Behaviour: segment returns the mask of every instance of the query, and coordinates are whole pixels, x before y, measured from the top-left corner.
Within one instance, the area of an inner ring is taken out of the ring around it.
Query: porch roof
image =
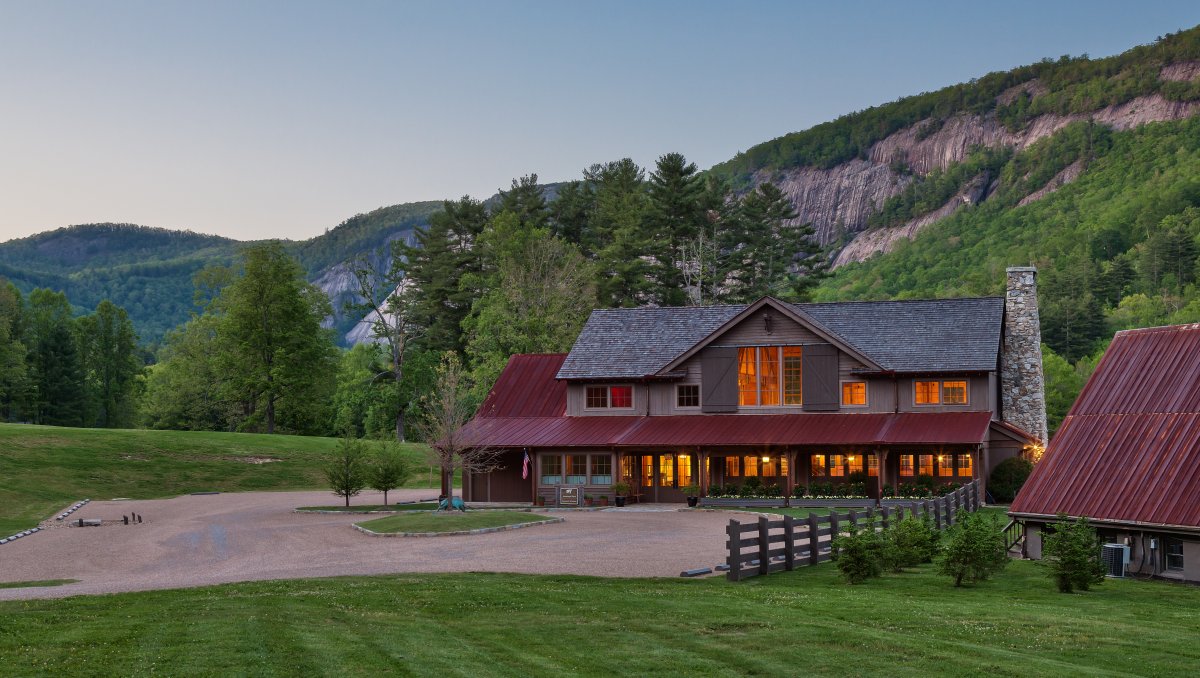
[[[475,417],[464,432],[468,444],[498,447],[697,447],[791,445],[865,446],[880,445],[973,445],[985,442],[991,422],[990,412],[954,412],[950,413],[894,413],[878,414],[814,413],[799,415],[746,415],[740,414],[661,416],[519,417]]]

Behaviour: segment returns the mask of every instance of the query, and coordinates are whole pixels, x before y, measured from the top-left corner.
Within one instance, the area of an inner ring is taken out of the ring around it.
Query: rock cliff
[[[926,120],[894,133],[873,145],[866,159],[855,159],[828,169],[807,167],[776,171],[761,171],[754,176],[755,183],[773,181],[791,198],[799,215],[796,223],[811,223],[822,245],[843,241],[848,243],[837,256],[834,266],[861,260],[877,252],[886,251],[902,238],[911,238],[923,228],[954,212],[959,206],[976,199],[968,197],[969,189],[938,209],[902,225],[877,231],[865,231],[868,217],[890,197],[902,191],[914,178],[891,168],[903,165],[919,176],[963,160],[974,146],[1024,148],[1073,122],[1089,118],[1120,131],[1151,122],[1180,120],[1200,113],[1200,102],[1173,102],[1155,94],[1098,110],[1089,115],[1044,115],[1031,120],[1024,129],[1014,133],[1003,126],[994,115],[958,115],[944,121],[936,132],[925,135],[921,129],[931,122]],[[1045,195],[1077,177],[1081,169],[1077,165],[1061,173],[1031,200]],[[1200,62],[1168,66],[1170,79],[1189,79],[1200,73]],[[1000,99],[1015,97],[1019,90],[1036,94],[1040,85],[1035,80],[1001,94]]]

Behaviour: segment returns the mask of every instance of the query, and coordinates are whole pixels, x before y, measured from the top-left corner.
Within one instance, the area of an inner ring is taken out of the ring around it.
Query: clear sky
[[[536,172],[542,181],[573,180],[589,164],[629,156],[642,165],[677,150],[705,169],[757,143],[872,105],[1060,54],[1106,56],[1200,22],[1200,2],[1105,1],[1067,2],[666,2],[491,2],[107,1],[0,0],[0,241],[70,224],[113,221],[215,233],[240,238],[309,238],[359,212],[403,202],[492,194],[516,176]]]

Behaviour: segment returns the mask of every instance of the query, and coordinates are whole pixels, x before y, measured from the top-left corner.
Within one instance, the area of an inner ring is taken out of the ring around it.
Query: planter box
[[[711,506],[722,507],[738,507],[753,508],[760,507],[781,508],[787,506],[786,499],[782,497],[772,498],[706,498],[700,499],[700,506],[705,507]]]

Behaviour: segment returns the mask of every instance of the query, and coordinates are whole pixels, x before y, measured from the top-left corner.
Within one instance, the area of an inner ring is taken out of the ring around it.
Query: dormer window
[[[802,346],[767,346],[763,347],[742,347],[738,349],[738,389],[740,406],[759,406],[802,405]]]
[[[588,409],[633,409],[633,397],[632,386],[625,385],[623,386],[587,386],[586,391],[585,404]]]

